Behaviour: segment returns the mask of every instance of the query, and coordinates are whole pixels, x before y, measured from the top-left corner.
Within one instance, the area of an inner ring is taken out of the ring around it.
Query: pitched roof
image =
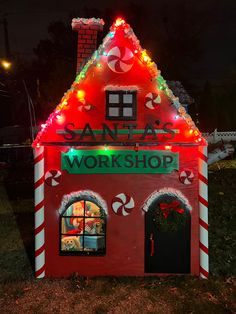
[[[151,81],[156,84],[157,88],[163,92],[169,98],[179,117],[181,117],[187,124],[192,131],[198,138],[199,142],[204,143],[206,142],[201,136],[199,131],[192,119],[185,109],[180,103],[179,98],[175,96],[162,76],[160,70],[158,70],[157,66],[148,55],[146,50],[141,47],[140,43],[129,24],[127,24],[123,19],[117,19],[110,28],[110,31],[103,40],[102,44],[98,48],[93,54],[76,78],[71,87],[64,95],[56,108],[48,118],[45,124],[43,124],[32,146],[35,147],[40,144],[42,136],[46,133],[52,124],[60,115],[63,110],[69,109],[69,105],[68,103],[73,94],[78,90],[78,86],[84,82],[92,67],[95,66],[99,66],[98,58],[107,56],[107,48],[110,46],[117,31],[124,31],[124,37],[128,39],[133,48],[134,55],[145,65],[150,76]],[[73,23],[75,23],[77,19],[73,19]],[[80,23],[84,19],[78,19]],[[99,23],[102,23],[99,18]]]

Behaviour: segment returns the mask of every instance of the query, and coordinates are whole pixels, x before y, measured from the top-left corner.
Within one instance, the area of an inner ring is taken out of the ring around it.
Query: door
[[[176,200],[173,199],[166,203],[161,200],[155,201],[150,205],[148,210],[145,214],[145,273],[190,273],[190,266],[191,220],[190,212],[179,200],[179,206],[171,208],[171,204],[175,204]],[[165,204],[166,206],[166,210],[163,209]]]

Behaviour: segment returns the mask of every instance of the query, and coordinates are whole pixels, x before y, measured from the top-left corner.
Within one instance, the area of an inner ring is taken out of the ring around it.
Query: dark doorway
[[[171,217],[165,217],[170,220],[167,222],[170,223],[169,228],[162,228],[163,226],[158,223],[158,215],[162,215],[164,211],[161,211],[159,206],[163,200],[165,196],[161,197],[163,198],[155,201],[150,205],[148,210],[145,215],[145,273],[190,273],[190,255],[191,233],[191,217],[189,209],[179,200],[177,201],[182,211],[182,216],[179,216],[182,220],[182,223],[178,224],[175,223],[175,228],[171,228]],[[181,215],[181,213],[175,213],[176,216]]]

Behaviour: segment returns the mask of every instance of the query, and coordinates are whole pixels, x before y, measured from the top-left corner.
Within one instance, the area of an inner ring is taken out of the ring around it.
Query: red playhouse
[[[208,224],[207,191],[207,144],[192,120],[166,83],[156,65],[141,46],[132,29],[123,19],[118,18],[96,51],[96,33],[103,28],[104,20],[92,18],[88,19],[78,18],[72,20],[72,28],[78,32],[78,70],[81,69],[70,89],[64,95],[60,103],[42,126],[33,144],[35,159],[35,243],[36,277],[62,277],[77,273],[83,276],[143,276],[171,274],[186,274],[199,275],[203,278],[208,278]]]

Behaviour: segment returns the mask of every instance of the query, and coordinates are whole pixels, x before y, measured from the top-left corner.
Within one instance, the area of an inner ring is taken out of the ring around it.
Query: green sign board
[[[140,150],[136,152],[132,150],[71,150],[70,151],[61,155],[61,162],[62,170],[65,170],[72,174],[106,174],[108,173],[115,174],[154,173],[171,173],[174,169],[179,170],[179,154],[168,151],[149,150]]]

